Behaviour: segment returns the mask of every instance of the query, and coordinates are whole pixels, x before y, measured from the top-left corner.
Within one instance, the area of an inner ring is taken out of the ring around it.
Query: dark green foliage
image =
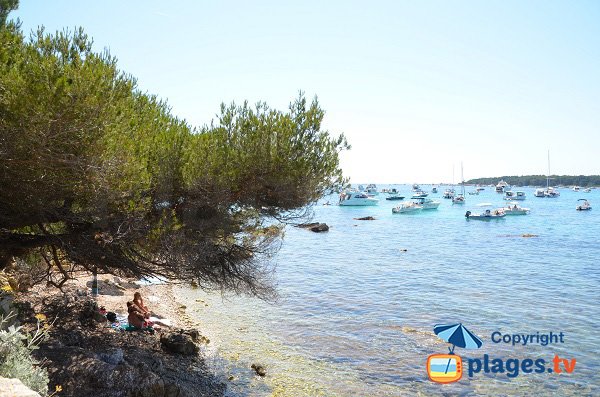
[[[304,215],[308,204],[344,184],[337,154],[348,146],[343,135],[336,139],[320,129],[324,113],[315,99],[309,104],[301,93],[286,112],[269,109],[266,104],[222,106],[218,120],[196,131],[172,115],[165,103],[136,89],[136,80],[117,69],[116,60],[106,53],[93,53],[90,40],[82,30],[47,35],[42,28],[26,41],[17,26],[9,24],[0,33],[0,270],[15,258],[37,258],[44,266],[44,272],[32,276],[60,286],[73,270],[80,268],[137,277],[158,275],[173,279],[198,281],[201,285],[262,294],[270,291],[265,280],[269,270],[261,259],[268,256],[283,233],[278,221],[291,221]]]
[[[545,175],[529,175],[525,176],[509,176],[493,177],[472,179],[465,182],[469,184],[480,184],[484,185],[495,184],[502,179],[512,186],[546,186],[547,178]],[[587,176],[581,175],[577,176],[565,175],[552,175],[549,182],[551,186],[560,185],[565,185],[570,186],[572,185],[584,187],[590,186],[600,186],[600,175],[591,175]]]

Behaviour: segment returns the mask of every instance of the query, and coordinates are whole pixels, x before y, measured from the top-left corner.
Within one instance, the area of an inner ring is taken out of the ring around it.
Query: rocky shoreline
[[[24,328],[33,331],[37,326],[40,313],[45,316],[44,323],[49,324],[49,337],[33,354],[48,371],[50,379],[49,388],[52,393],[58,385],[62,390],[57,396],[72,397],[88,396],[105,397],[182,397],[223,396],[225,389],[224,380],[209,371],[203,357],[198,353],[200,344],[209,342],[185,313],[185,307],[177,302],[173,296],[170,285],[155,285],[145,286],[111,277],[99,277],[99,294],[95,299],[90,295],[91,277],[86,276],[69,283],[60,291],[51,289],[37,288],[17,298],[16,304],[19,308],[19,316]],[[133,299],[133,295],[136,291],[141,293],[147,306],[159,317],[171,320],[172,327],[157,328],[154,333],[138,331],[129,332],[113,328],[98,311],[99,306],[126,317],[126,302]]]

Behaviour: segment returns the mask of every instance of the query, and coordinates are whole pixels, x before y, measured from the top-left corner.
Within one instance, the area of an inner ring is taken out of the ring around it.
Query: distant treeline
[[[502,179],[512,186],[546,186],[546,175],[528,175],[526,176],[503,176],[499,177],[477,178],[466,181],[467,184],[478,184],[485,185],[496,184]],[[588,186],[600,186],[600,175],[591,175],[587,176],[583,175],[574,176],[570,175],[550,175],[550,186],[563,185],[572,185],[585,187]]]

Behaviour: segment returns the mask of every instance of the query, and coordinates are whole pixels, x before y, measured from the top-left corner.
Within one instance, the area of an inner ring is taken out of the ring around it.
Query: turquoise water
[[[503,205],[502,196],[489,187],[478,196],[467,195],[467,205],[457,206],[442,198],[443,187],[429,196],[443,202],[438,210],[409,214],[392,214],[391,208],[399,203],[385,200],[381,193],[378,207],[316,206],[314,220],[328,223],[331,231],[318,234],[289,226],[281,249],[276,258],[279,301],[271,305],[250,298],[228,298],[186,289],[179,291],[186,300],[200,299],[189,311],[213,341],[207,352],[212,356],[215,369],[233,377],[228,392],[231,396],[305,395],[368,396],[437,395],[600,395],[600,303],[600,189],[584,194],[561,188],[561,197],[553,199],[533,197],[534,188],[524,188],[528,198],[519,204],[531,208],[531,214],[490,221],[465,220],[465,210],[482,211],[476,204],[486,202]],[[434,324],[461,322],[484,341],[481,350],[455,349],[467,370],[467,358],[482,358],[485,353],[491,358],[545,359],[549,368],[554,355],[577,360],[573,374],[530,373],[511,378],[502,373],[476,373],[471,379],[466,372],[458,383],[443,385],[429,381],[425,367],[428,355],[447,352],[447,345],[432,334]],[[563,344],[516,346],[493,343],[490,338],[494,330],[506,334],[564,333]],[[256,361],[268,368],[266,378],[253,377],[247,368]],[[576,212],[577,198],[587,198],[597,210]],[[410,186],[396,186],[403,195],[410,195]],[[375,216],[374,222],[353,220],[365,216]],[[522,234],[538,235],[525,239]]]

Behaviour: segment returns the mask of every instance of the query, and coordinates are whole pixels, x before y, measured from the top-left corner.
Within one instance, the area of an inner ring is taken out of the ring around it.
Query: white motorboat
[[[387,195],[389,196],[384,199],[391,201],[398,200],[402,200],[406,197],[398,194]]]
[[[438,193],[438,191],[437,187],[433,186],[435,187],[433,187],[431,192],[434,193]]]
[[[422,207],[423,210],[437,209],[441,203],[441,202],[433,200],[429,198],[424,197],[420,197],[415,199],[412,201]]]
[[[375,198],[369,196],[364,192],[347,191],[340,194],[339,203],[340,206],[373,206],[378,205],[379,200]]]
[[[589,202],[585,199],[579,199],[578,202],[583,202],[575,208],[578,211],[584,211],[591,210],[592,208]]]
[[[578,186],[573,186],[572,190],[575,192],[579,192],[580,191],[580,187]]]
[[[411,198],[411,199],[415,199],[425,197],[429,196],[427,195],[429,194],[421,190],[416,190]]]
[[[525,192],[521,191],[512,191],[510,190],[505,192],[505,195],[504,199],[507,200],[513,201],[514,200],[525,200],[526,196]]]
[[[443,198],[447,199],[451,199],[453,198],[455,194],[455,190],[453,189],[446,189],[444,193]]]
[[[396,207],[392,208],[392,212],[395,213],[407,213],[419,211],[423,208],[422,207],[414,202],[405,202]]]
[[[500,180],[495,187],[495,191],[498,193],[502,193],[507,190],[508,190],[509,186],[509,184],[503,180]]]
[[[525,215],[529,213],[531,209],[521,207],[515,202],[509,202],[506,207],[499,209],[504,211],[506,215]]]
[[[415,184],[412,185],[412,190],[416,192],[416,191],[420,191],[421,189],[419,185],[415,183]]]
[[[587,188],[583,190],[583,192],[588,193],[592,192],[591,191],[591,188]]]
[[[534,195],[536,197],[545,197],[545,190],[541,188],[539,188],[535,190]]]
[[[368,186],[367,184],[366,190],[365,190],[368,195],[373,196],[377,196],[379,193],[375,184],[369,184]]]
[[[502,209],[490,210],[489,209],[484,212],[479,214],[472,214],[471,211],[467,211],[465,215],[466,219],[468,220],[472,219],[477,220],[485,220],[500,219],[505,218],[506,214]]]

